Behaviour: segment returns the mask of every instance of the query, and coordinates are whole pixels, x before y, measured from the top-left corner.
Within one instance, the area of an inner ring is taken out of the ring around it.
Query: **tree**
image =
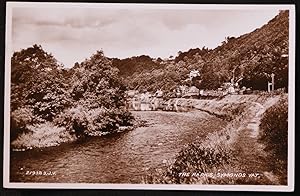
[[[47,121],[52,121],[55,116],[59,114],[67,107],[71,105],[70,96],[68,90],[68,85],[65,81],[65,78],[63,77],[62,70],[55,69],[45,72],[41,72],[36,78],[36,82],[29,91],[25,104],[27,105],[31,105],[33,109],[35,114],[39,116],[43,119]]]
[[[269,48],[264,53],[266,54],[259,54],[259,60],[255,63],[257,64],[252,64],[252,66],[248,66],[245,70],[245,77],[242,81],[242,85],[246,86],[247,87],[251,87],[254,89],[262,90],[266,90],[267,88],[267,82],[272,80],[271,79],[271,74],[274,73],[275,75],[275,89],[282,88],[288,89],[288,59],[282,56],[280,52],[278,52],[274,49]]]
[[[14,53],[11,62],[12,66],[11,79],[12,84],[11,93],[11,107],[12,111],[20,107],[24,107],[27,105],[32,106],[34,110],[34,114],[40,116],[46,120],[50,120],[63,109],[67,103],[65,92],[66,91],[63,80],[62,71],[62,67],[58,64],[56,59],[52,55],[47,53],[38,45],[33,45],[33,46]]]
[[[70,103],[70,102],[67,90],[68,86],[63,75],[64,71],[53,56],[44,51],[41,46],[33,45],[33,46],[14,53],[11,59],[11,67],[12,65],[11,77],[11,139],[15,139],[22,133],[30,131],[27,126],[42,123],[47,121],[51,121],[67,107]]]
[[[119,126],[131,124],[132,117],[125,107],[125,91],[126,89],[118,75],[119,70],[113,66],[111,60],[104,56],[103,51],[97,51],[96,53],[77,66],[72,69],[74,73],[71,82],[70,93],[73,105],[65,111],[56,122],[61,126],[64,122],[68,122],[66,126],[70,130],[75,130],[76,133],[91,135],[98,135],[105,131],[110,131],[112,132],[117,130]]]

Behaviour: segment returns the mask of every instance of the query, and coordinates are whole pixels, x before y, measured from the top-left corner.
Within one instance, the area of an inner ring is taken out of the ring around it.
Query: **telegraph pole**
[[[273,73],[271,74],[272,80],[272,91],[274,91],[274,78],[275,74]]]

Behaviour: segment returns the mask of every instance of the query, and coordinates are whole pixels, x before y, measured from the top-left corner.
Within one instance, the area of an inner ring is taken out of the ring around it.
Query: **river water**
[[[204,140],[206,135],[219,129],[225,126],[225,122],[215,117],[203,112],[198,111],[180,112],[150,111],[134,111],[133,113],[136,118],[146,121],[146,125],[127,132],[107,136],[88,138],[87,140],[68,144],[63,144],[57,147],[51,147],[40,150],[31,150],[23,152],[11,152],[10,165],[10,182],[35,182],[86,183],[141,183],[149,168],[159,168],[163,167],[167,160],[172,160],[181,149],[187,144],[196,140]]]

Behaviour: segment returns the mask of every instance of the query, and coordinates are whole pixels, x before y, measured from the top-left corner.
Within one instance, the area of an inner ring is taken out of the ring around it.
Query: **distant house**
[[[193,70],[192,71],[191,70],[189,74],[189,78],[190,82],[194,77],[200,76],[200,74],[198,70]]]
[[[140,96],[141,103],[149,103],[150,101],[150,95],[147,91],[146,93],[142,93]]]
[[[135,95],[134,96],[132,99],[132,106],[133,110],[140,110],[141,106],[141,102],[140,97],[141,96]]]
[[[185,94],[185,92],[186,94],[188,90],[188,86],[184,85],[180,85],[179,87],[178,85],[178,91],[181,92],[181,95]]]
[[[137,93],[138,95],[138,91],[134,90],[129,90],[125,93],[127,93],[127,96],[133,98]]]
[[[187,93],[184,93],[182,97],[185,98],[199,98],[200,92],[200,91],[197,87],[193,86],[189,88],[188,89],[186,92]]]
[[[222,88],[218,88],[219,92],[221,89],[224,93],[223,92],[224,96],[226,94],[237,94],[240,90],[238,82],[234,83],[230,82],[225,82],[227,83],[222,83],[224,84],[220,87]]]
[[[154,95],[154,96],[158,98],[162,98],[163,96],[163,91],[161,90],[157,90]]]

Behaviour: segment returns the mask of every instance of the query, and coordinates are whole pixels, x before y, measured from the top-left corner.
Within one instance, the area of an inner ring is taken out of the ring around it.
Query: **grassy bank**
[[[38,126],[28,126],[28,127],[30,131],[26,133],[23,133],[13,141],[12,142],[11,144],[14,150],[22,150],[36,148],[48,147],[52,146],[56,146],[62,143],[65,143],[74,141],[78,139],[75,135],[68,132],[65,128],[56,126],[51,123],[47,122],[46,123],[37,125]]]
[[[234,95],[226,97],[220,100],[181,100],[177,102],[182,106],[187,106],[207,111],[212,114],[216,114],[219,116],[226,116],[230,123],[223,129],[208,135],[206,139],[202,141],[197,141],[189,144],[178,153],[174,160],[170,160],[163,170],[151,170],[144,180],[145,183],[174,183],[219,184],[286,184],[286,170],[283,169],[287,159],[278,160],[278,156],[269,156],[269,154],[274,154],[273,150],[266,148],[272,142],[265,140],[261,141],[261,133],[266,131],[259,127],[262,118],[266,119],[270,110],[279,111],[275,109],[268,109],[275,107],[280,99],[282,103],[287,101],[287,95],[266,95]],[[268,163],[274,163],[272,166]],[[277,170],[273,166],[276,165]]]
[[[57,146],[63,143],[68,143],[76,141],[91,136],[100,136],[109,134],[114,133],[127,131],[132,129],[141,123],[136,122],[134,126],[121,126],[117,128],[114,132],[100,132],[96,135],[79,135],[74,132],[67,131],[65,127],[58,126],[50,122],[46,122],[44,123],[33,126],[29,125],[28,127],[29,131],[25,133],[20,134],[16,139],[11,142],[11,146],[14,151],[23,151],[32,149],[37,148],[44,148],[48,147]]]

